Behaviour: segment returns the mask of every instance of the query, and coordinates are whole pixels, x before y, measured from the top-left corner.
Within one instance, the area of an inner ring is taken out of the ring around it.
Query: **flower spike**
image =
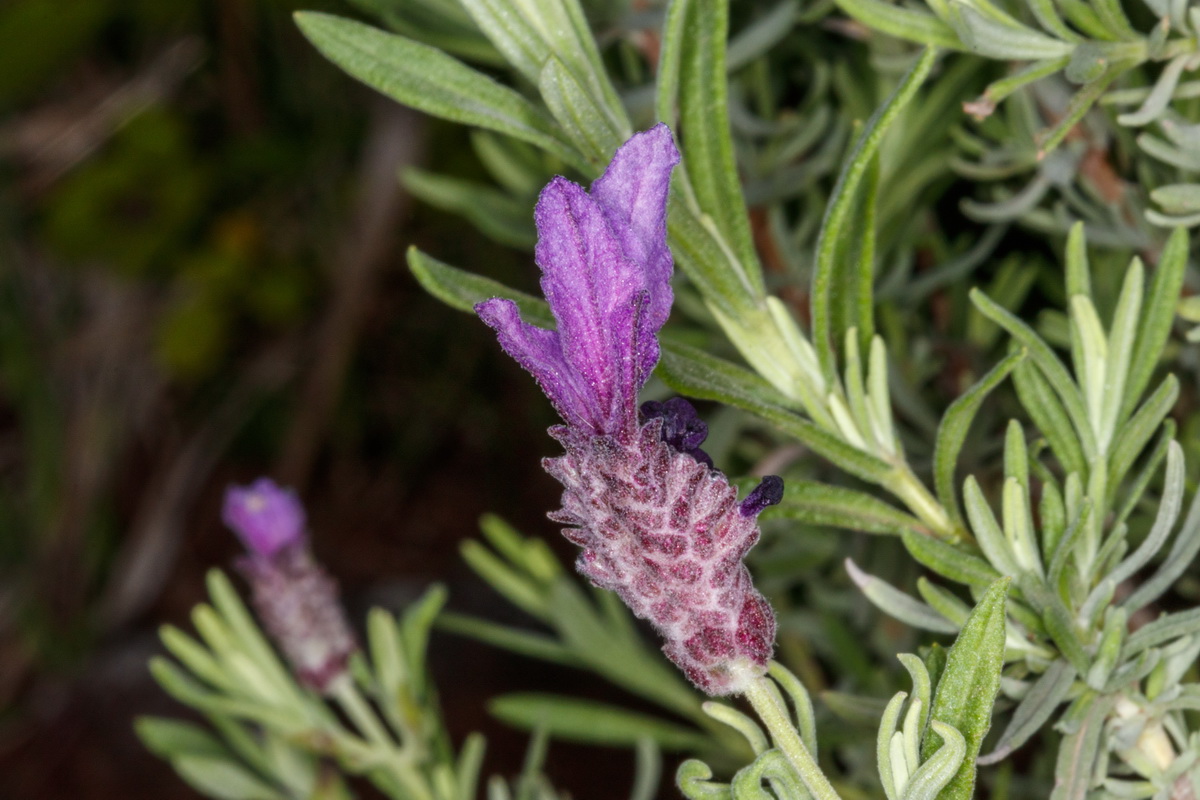
[[[701,448],[708,429],[689,402],[679,398],[637,406],[637,397],[659,359],[658,333],[670,312],[672,259],[665,237],[670,172],[680,159],[669,128],[661,124],[626,141],[590,192],[563,178],[554,178],[541,194],[534,214],[540,239],[534,256],[542,272],[541,286],[558,326],[551,332],[523,322],[514,303],[497,297],[475,306],[480,318],[496,331],[501,346],[534,376],[566,424],[550,430],[567,452],[542,464],[563,485],[562,508],[549,516],[567,526],[562,534],[582,548],[576,567],[597,586],[615,591],[637,616],[650,620],[666,640],[664,651],[698,687],[712,695],[739,693],[765,672],[774,646],[775,620],[768,602],[755,590],[742,558],[759,537],[756,515],[782,497],[782,481],[772,475],[739,504],[736,491]]]

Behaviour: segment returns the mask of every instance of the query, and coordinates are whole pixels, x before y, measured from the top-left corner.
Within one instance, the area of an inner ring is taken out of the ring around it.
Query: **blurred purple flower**
[[[282,548],[305,540],[306,516],[303,507],[293,492],[279,487],[270,478],[260,478],[248,487],[230,486],[225,495],[222,516],[224,523],[235,532],[252,556],[269,559]]]
[[[358,648],[339,601],[337,585],[313,558],[307,546],[304,509],[293,492],[279,487],[268,478],[261,478],[248,487],[231,486],[227,489],[222,514],[224,522],[238,535],[250,555],[239,560],[238,567],[250,583],[254,608],[268,634],[281,649],[302,683],[318,691],[325,691],[335,679],[346,674],[348,660]]]
[[[650,620],[667,640],[663,650],[697,686],[712,695],[740,692],[751,678],[764,673],[774,647],[775,621],[769,604],[755,589],[742,559],[759,537],[756,514],[782,497],[782,480],[771,476],[739,505],[735,490],[700,447],[708,428],[682,397],[637,407],[637,396],[660,357],[656,335],[667,318],[673,298],[669,283],[673,266],[665,235],[670,173],[679,160],[670,129],[661,124],[626,141],[589,192],[562,177],[554,178],[541,194],[534,214],[539,234],[535,256],[542,273],[541,285],[558,326],[552,332],[523,322],[514,302],[496,297],[476,305],[476,312],[497,334],[501,346],[533,375],[566,424],[549,431],[566,449],[564,456],[544,460],[543,467],[564,486],[562,508],[550,517],[569,526],[563,535],[583,548],[576,567],[596,585],[617,592],[636,615]]]

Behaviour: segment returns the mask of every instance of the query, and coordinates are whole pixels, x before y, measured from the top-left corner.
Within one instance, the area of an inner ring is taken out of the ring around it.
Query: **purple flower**
[[[222,519],[238,536],[250,555],[239,560],[238,567],[250,583],[254,608],[266,631],[281,649],[302,683],[319,691],[325,691],[335,679],[346,674],[348,661],[357,646],[338,599],[337,585],[313,558],[307,546],[304,509],[293,492],[279,487],[271,479],[261,478],[248,487],[230,486],[226,493]]]
[[[270,478],[260,478],[248,487],[231,486],[227,489],[224,501],[222,517],[226,525],[235,532],[252,556],[269,558],[286,546],[304,541],[306,519],[304,509],[292,491],[280,488]]]
[[[533,375],[566,424],[549,431],[566,449],[564,456],[544,460],[543,467],[563,485],[562,508],[549,516],[566,525],[563,534],[582,548],[576,567],[596,585],[617,592],[636,615],[650,620],[666,640],[664,651],[698,687],[713,695],[740,692],[749,680],[764,673],[774,647],[775,621],[769,604],[755,589],[742,559],[759,537],[756,514],[782,497],[782,481],[772,476],[739,504],[734,489],[701,448],[708,428],[685,399],[637,405],[637,396],[659,359],[657,333],[667,318],[673,298],[669,283],[673,265],[665,235],[670,173],[679,160],[670,129],[661,124],[626,141],[589,192],[562,177],[553,179],[539,197],[535,214],[539,237],[535,258],[542,272],[541,285],[557,324],[553,332],[523,322],[513,302],[495,297],[476,306],[477,313],[497,334],[501,346]]]

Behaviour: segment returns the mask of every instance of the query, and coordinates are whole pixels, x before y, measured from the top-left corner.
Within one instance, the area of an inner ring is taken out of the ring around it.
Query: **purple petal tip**
[[[252,556],[270,559],[281,550],[304,539],[306,518],[303,506],[291,490],[281,488],[268,478],[261,478],[249,486],[230,486],[226,491],[222,515],[223,522],[237,535]]]
[[[771,475],[765,477],[755,489],[749,493],[739,506],[739,513],[744,517],[754,517],[770,506],[778,504],[783,498],[784,483],[781,477]]]

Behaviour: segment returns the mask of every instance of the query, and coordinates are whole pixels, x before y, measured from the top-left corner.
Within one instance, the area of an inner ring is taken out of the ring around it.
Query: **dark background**
[[[456,544],[476,533],[479,514],[492,510],[571,557],[544,514],[558,494],[537,463],[555,447],[543,431],[552,413],[529,379],[502,357],[484,326],[423,294],[404,266],[404,247],[414,243],[441,259],[529,287],[535,275],[529,257],[484,240],[462,222],[411,201],[395,176],[410,165],[468,176],[479,174],[465,131],[431,121],[372,95],[326,62],[296,33],[288,0],[9,0],[0,6],[0,578],[0,798],[187,798],[195,795],[135,739],[130,724],[138,714],[184,715],[149,678],[145,660],[161,650],[155,631],[164,622],[188,628],[188,611],[203,598],[205,570],[230,564],[238,548],[218,519],[222,491],[265,473],[298,490],[309,510],[314,551],[338,579],[356,621],[372,603],[399,609],[435,579],[449,584],[452,608],[505,620],[506,607],[461,565]],[[485,699],[500,691],[535,688],[615,697],[587,676],[547,668],[444,634],[436,634],[430,659],[455,740],[478,728],[490,738],[486,772],[516,773],[527,738],[487,719]],[[613,797],[628,791],[632,754],[552,745],[548,770],[556,784],[578,797]],[[305,3],[303,7],[346,13],[342,5]]]

